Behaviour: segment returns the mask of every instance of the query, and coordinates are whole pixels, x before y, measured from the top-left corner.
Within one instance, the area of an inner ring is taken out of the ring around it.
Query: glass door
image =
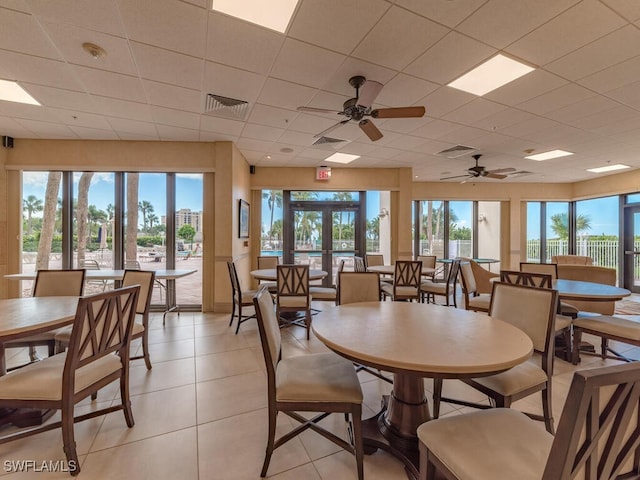
[[[640,207],[625,207],[624,224],[624,287],[634,293],[640,293]]]

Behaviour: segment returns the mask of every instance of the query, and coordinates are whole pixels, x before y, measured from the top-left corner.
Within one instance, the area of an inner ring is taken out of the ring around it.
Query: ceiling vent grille
[[[248,102],[241,100],[226,97],[209,93],[206,98],[205,107],[205,114],[220,116],[234,119],[243,120],[248,112]]]
[[[346,142],[346,140],[329,137],[323,136],[322,136],[313,142],[313,145],[331,144],[336,143]]]
[[[448,158],[456,158],[466,154],[472,151],[478,150],[476,148],[462,145],[456,145],[456,146],[443,150],[435,154],[440,156],[444,156]]]

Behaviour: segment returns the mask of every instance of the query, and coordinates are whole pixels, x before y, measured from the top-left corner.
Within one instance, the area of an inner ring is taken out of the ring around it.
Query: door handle
[[[624,252],[627,255],[639,255],[640,253],[640,251],[632,251],[628,250]]]

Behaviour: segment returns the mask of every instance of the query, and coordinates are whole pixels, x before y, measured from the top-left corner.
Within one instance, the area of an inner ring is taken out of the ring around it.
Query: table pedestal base
[[[419,472],[419,454],[418,439],[416,433],[418,426],[431,418],[425,392],[423,378],[411,375],[394,374],[394,389],[391,396],[384,396],[382,410],[373,417],[363,421],[363,438],[365,454],[372,454],[378,449],[382,449],[393,455],[404,463],[408,478],[417,480]]]
[[[43,424],[47,420],[57,411],[55,410],[20,409],[0,408],[0,426],[8,424],[12,424],[19,428],[31,427]]]

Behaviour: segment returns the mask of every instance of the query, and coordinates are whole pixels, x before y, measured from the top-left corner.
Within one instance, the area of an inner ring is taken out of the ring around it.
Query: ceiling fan
[[[363,118],[369,116],[375,118],[414,118],[422,117],[425,113],[425,106],[371,109],[371,105],[380,92],[384,85],[376,81],[368,80],[363,76],[354,76],[349,79],[350,85],[356,89],[355,97],[344,102],[342,111],[311,107],[298,107],[297,111],[321,113],[335,113],[346,118],[314,136],[314,138],[321,137],[352,120],[357,122],[360,127],[370,140],[376,141],[384,136],[379,130],[369,119]]]
[[[517,170],[514,168],[505,168],[493,170],[486,170],[486,167],[478,165],[481,154],[475,154],[471,157],[475,159],[475,166],[468,168],[466,173],[468,174],[441,178],[440,180],[445,180],[457,178],[466,178],[460,183],[465,183],[468,179],[473,178],[484,177],[498,179],[503,179],[508,177],[503,173],[513,172]]]

